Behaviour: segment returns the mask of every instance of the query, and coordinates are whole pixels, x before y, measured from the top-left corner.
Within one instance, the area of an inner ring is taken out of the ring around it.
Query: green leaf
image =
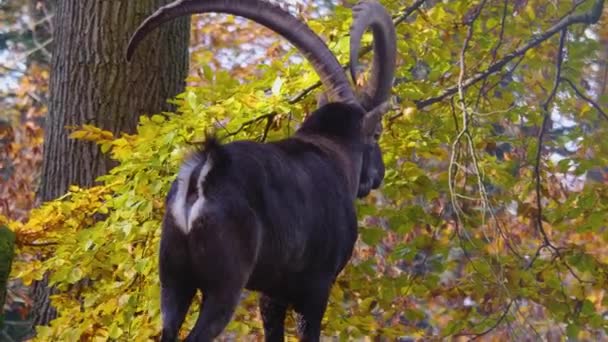
[[[371,246],[374,246],[378,244],[383,238],[386,234],[384,230],[379,228],[367,228],[360,230],[361,235],[361,239],[367,244]]]

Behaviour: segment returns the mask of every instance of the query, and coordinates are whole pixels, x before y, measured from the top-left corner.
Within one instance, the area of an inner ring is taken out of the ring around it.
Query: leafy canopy
[[[324,322],[324,333],[345,339],[366,336],[481,336],[489,333],[510,338],[552,333],[582,338],[605,337],[608,330],[607,309],[608,243],[608,190],[598,167],[607,163],[606,120],[581,94],[601,104],[608,103],[598,60],[602,55],[601,43],[608,42],[608,25],[570,25],[560,54],[559,33],[552,36],[468,88],[458,86],[546,30],[564,16],[589,10],[593,4],[589,0],[574,9],[571,1],[448,1],[427,3],[404,20],[397,17],[406,9],[402,1],[386,0],[381,2],[398,18],[399,66],[394,94],[399,108],[387,115],[381,143],[388,169],[382,189],[358,204],[361,226],[357,252],[333,289]],[[186,91],[173,100],[178,107],[177,113],[160,113],[141,117],[136,134],[117,136],[88,125],[73,131],[72,138],[94,142],[119,165],[101,178],[97,186],[87,189],[72,187],[66,195],[33,210],[27,222],[8,222],[17,235],[21,253],[44,255],[44,260],[16,263],[12,275],[28,283],[49,271],[51,282],[60,291],[51,299],[60,316],[48,327],[38,327],[38,340],[116,339],[144,341],[158,335],[160,324],[157,259],[164,198],[186,151],[212,129],[228,142],[236,139],[271,140],[287,137],[315,106],[317,76],[307,63],[294,63],[292,49],[248,70],[233,72],[218,68],[214,54],[200,52],[193,55],[196,67]],[[350,9],[338,6],[329,18],[307,21],[314,30],[325,37],[342,63],[347,63]],[[262,333],[253,293],[239,307],[227,330],[238,335]],[[454,86],[458,91],[425,108],[416,103],[439,95]],[[555,89],[556,61],[562,58],[561,76],[570,80],[580,93],[563,81]],[[184,328],[191,328],[198,311],[195,304]],[[312,91],[297,101],[289,100],[311,86]]]

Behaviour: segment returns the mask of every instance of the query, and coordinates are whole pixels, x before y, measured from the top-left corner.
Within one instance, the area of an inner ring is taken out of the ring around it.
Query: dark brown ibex
[[[221,333],[231,318],[243,288],[261,292],[260,307],[267,341],[283,341],[285,316],[288,308],[293,308],[298,315],[298,334],[302,340],[315,341],[320,339],[321,321],[325,311],[331,286],[350,258],[357,238],[357,219],[354,202],[380,186],[384,176],[384,166],[378,142],[382,116],[387,110],[394,74],[396,53],[395,32],[391,17],[378,2],[364,0],[354,7],[354,19],[351,31],[351,70],[354,78],[361,37],[368,28],[372,28],[374,40],[374,56],[370,81],[358,97],[352,89],[341,66],[322,40],[303,23],[276,5],[260,0],[180,0],[163,7],[144,21],[133,36],[128,49],[128,59],[132,56],[139,42],[156,27],[179,16],[210,12],[227,13],[249,18],[279,33],[299,49],[319,74],[331,102],[322,106],[309,116],[293,136],[283,140],[263,144],[250,141],[239,141],[222,145],[214,139],[209,139],[202,150],[191,155],[183,164],[167,198],[160,250],[161,307],[163,323],[162,341],[175,341],[197,288],[203,292],[203,301],[198,319],[186,341],[210,341]]]

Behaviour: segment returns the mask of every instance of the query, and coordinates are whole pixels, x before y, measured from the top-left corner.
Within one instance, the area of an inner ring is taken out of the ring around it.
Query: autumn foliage
[[[606,8],[600,22],[575,22],[545,37],[563,18],[602,9],[603,1],[585,1],[573,6],[571,1],[407,1],[383,0],[397,22],[399,56],[394,110],[387,115],[381,143],[388,172],[381,189],[359,203],[360,237],[354,257],[334,286],[324,322],[323,334],[347,339],[366,336],[430,338],[450,337],[493,337],[513,340],[568,337],[597,341],[608,337],[608,188],[603,167],[608,159],[607,129],[608,27]],[[274,140],[288,136],[315,106],[315,96],[320,90],[315,72],[269,31],[231,17],[202,17],[193,23],[193,45],[212,44],[215,49],[194,49],[188,89],[173,100],[179,108],[175,113],[157,113],[141,117],[136,134],[116,136],[92,126],[72,128],[72,138],[95,142],[119,164],[90,189],[72,187],[66,195],[31,211],[27,220],[11,213],[29,208],[18,204],[19,196],[32,196],[30,175],[16,174],[0,192],[0,203],[10,203],[2,218],[17,234],[20,255],[36,255],[42,258],[17,260],[12,275],[28,284],[48,271],[59,292],[52,298],[60,316],[48,327],[37,327],[37,340],[115,339],[129,341],[149,340],[160,334],[159,286],[157,266],[160,226],[165,196],[185,153],[214,129],[225,142],[237,139]],[[338,6],[325,18],[303,14],[314,31],[323,36],[344,65],[347,61],[351,11],[345,6]],[[246,39],[234,40],[219,33],[243,25],[257,31],[267,53],[254,64],[241,63],[237,51]],[[229,326],[227,334],[259,336],[262,330],[253,294],[247,294]],[[21,131],[27,144],[12,143],[5,153],[21,167],[33,167],[39,162],[39,126],[32,124],[31,131]],[[196,316],[190,315],[185,326],[190,329]],[[237,63],[238,67],[226,69],[225,61]],[[530,45],[521,55],[509,55]]]

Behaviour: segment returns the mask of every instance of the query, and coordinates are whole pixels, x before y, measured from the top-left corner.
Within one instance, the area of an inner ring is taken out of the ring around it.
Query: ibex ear
[[[363,119],[362,126],[363,135],[368,137],[373,135],[375,132],[378,124],[382,118],[382,116],[390,110],[390,101],[386,101],[376,107],[370,111],[366,113]]]

